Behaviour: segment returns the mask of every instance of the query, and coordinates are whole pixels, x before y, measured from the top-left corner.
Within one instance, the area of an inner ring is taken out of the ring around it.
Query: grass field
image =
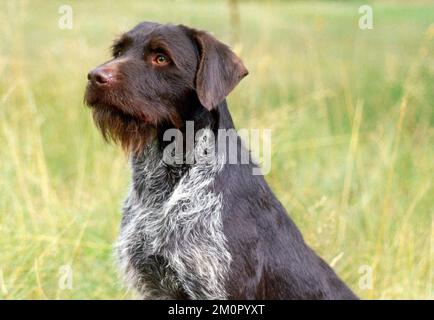
[[[363,299],[433,299],[434,245],[433,231],[434,199],[434,6],[432,0],[406,4],[402,1],[371,2],[374,12],[374,30],[359,30],[358,25],[360,2],[286,2],[250,1],[239,4],[240,23],[230,23],[227,1],[69,1],[74,11],[73,30],[63,30],[58,27],[60,1],[0,1],[0,299],[112,299],[133,297],[121,285],[112,254],[112,244],[117,236],[121,204],[130,178],[126,158],[117,146],[104,144],[82,102],[87,70],[108,59],[111,39],[143,20],[183,23],[211,31],[241,55],[250,73],[229,98],[230,108],[238,127],[272,129],[272,167],[267,179],[304,234],[308,243],[330,263],[338,273]],[[72,271],[72,283],[65,287],[62,279],[69,267]],[[362,285],[371,270],[372,286]]]

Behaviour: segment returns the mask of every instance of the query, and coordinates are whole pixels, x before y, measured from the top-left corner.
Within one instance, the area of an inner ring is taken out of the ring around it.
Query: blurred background
[[[82,103],[87,71],[108,59],[113,38],[144,20],[185,24],[210,31],[233,48],[242,58],[250,73],[229,97],[230,108],[238,128],[272,129],[272,167],[266,178],[303,233],[307,241],[337,272],[362,299],[433,299],[434,245],[433,235],[434,189],[434,1],[427,1],[174,1],[39,1],[0,0],[0,299],[118,299],[134,297],[122,287],[111,250],[119,228],[121,202],[126,194],[130,174],[126,157],[119,147],[105,144],[92,122],[89,111]],[[366,4],[373,8],[373,30],[359,29],[359,7]],[[59,7],[69,4],[73,11],[73,29],[59,28]]]

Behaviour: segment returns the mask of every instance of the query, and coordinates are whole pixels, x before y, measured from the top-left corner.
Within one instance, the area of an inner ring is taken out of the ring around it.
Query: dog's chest
[[[133,183],[123,209],[123,219],[117,249],[121,268],[130,284],[134,286],[144,298],[169,298],[220,299],[226,298],[225,283],[231,257],[227,248],[222,226],[221,216],[222,204],[221,197],[213,191],[213,183],[219,167],[215,162],[192,165],[189,169],[168,167],[161,162],[158,154],[152,154],[145,159],[133,162]]]

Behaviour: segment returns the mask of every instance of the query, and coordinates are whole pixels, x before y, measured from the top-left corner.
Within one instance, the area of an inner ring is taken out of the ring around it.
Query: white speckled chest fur
[[[116,248],[120,266],[129,286],[134,287],[144,299],[173,299],[178,298],[201,299],[227,299],[225,284],[232,256],[228,251],[221,218],[222,202],[221,196],[213,191],[213,182],[222,166],[219,161],[207,161],[188,166],[168,166],[162,160],[162,154],[154,145],[147,148],[142,156],[131,159],[133,178],[129,193],[123,208],[123,215],[120,233]],[[196,149],[202,148],[207,139],[200,139]]]

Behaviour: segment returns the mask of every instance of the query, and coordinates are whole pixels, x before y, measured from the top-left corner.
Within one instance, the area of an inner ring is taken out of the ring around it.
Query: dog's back
[[[306,245],[301,234],[279,201],[275,197],[262,175],[252,175],[252,169],[256,166],[251,160],[249,164],[226,164],[216,180],[215,185],[217,192],[221,193],[224,205],[222,214],[225,234],[232,258],[231,270],[227,282],[229,297],[237,299],[352,299],[357,298],[346,285],[341,281],[330,267]],[[225,102],[219,106],[220,122],[219,127],[229,129],[234,127]],[[238,136],[238,154],[246,152]]]

